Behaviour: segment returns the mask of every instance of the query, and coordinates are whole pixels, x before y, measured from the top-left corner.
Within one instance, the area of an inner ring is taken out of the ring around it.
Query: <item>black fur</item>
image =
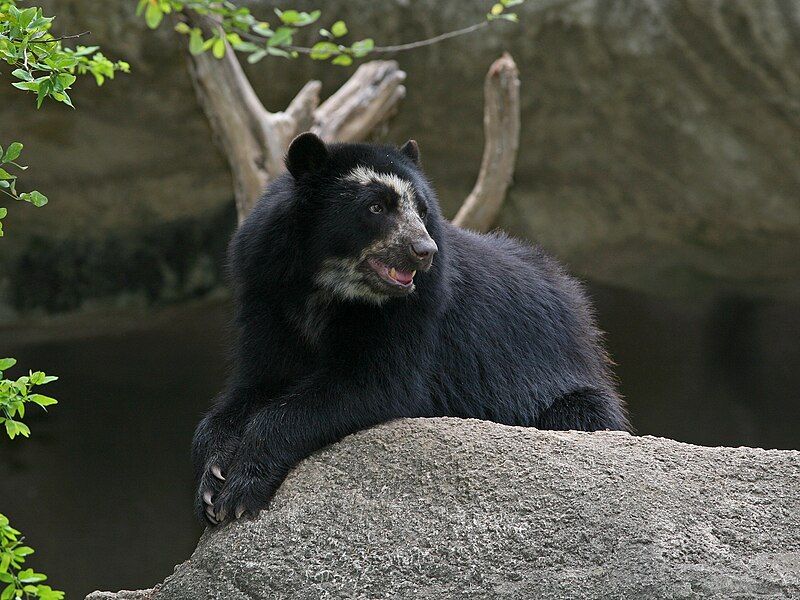
[[[450,416],[485,419],[505,424],[565,430],[629,429],[624,409],[615,388],[600,335],[581,286],[544,252],[499,234],[482,235],[459,229],[442,218],[434,193],[417,166],[416,143],[397,148],[359,144],[322,146],[307,135],[288,154],[289,173],[275,181],[235,235],[230,248],[230,267],[235,294],[238,334],[233,375],[213,410],[203,419],[194,437],[193,454],[199,485],[197,511],[213,523],[256,512],[266,505],[291,467],[308,454],[355,431],[399,417]],[[387,224],[378,225],[354,185],[341,179],[358,164],[411,181],[422,213],[427,208],[425,227],[439,248],[428,271],[416,273],[413,293],[381,302],[329,298],[308,302],[317,287],[314,279],[327,257],[353,257],[386,231]],[[224,482],[211,473],[213,466],[220,467]]]

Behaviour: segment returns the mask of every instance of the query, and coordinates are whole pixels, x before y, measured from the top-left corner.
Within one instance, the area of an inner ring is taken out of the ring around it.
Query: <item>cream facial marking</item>
[[[405,292],[410,293],[415,289],[413,278],[416,272],[411,266],[406,270],[395,264],[384,264],[385,256],[398,251],[407,252],[412,241],[430,237],[417,208],[415,191],[412,182],[390,173],[381,173],[367,166],[358,166],[345,175],[342,180],[366,186],[375,183],[383,184],[396,193],[399,198],[391,229],[369,246],[363,249],[357,257],[339,258],[329,258],[324,262],[315,278],[317,286],[331,296],[343,299],[361,299],[379,306],[389,298],[380,283],[376,284],[376,275],[392,284],[401,286]],[[306,322],[314,318],[314,310],[309,310],[301,318]]]
[[[411,182],[391,173],[380,173],[369,167],[359,165],[343,178],[364,185],[368,185],[375,182],[383,184],[396,192],[399,198],[398,207],[399,217],[397,227],[389,238],[382,240],[382,244],[391,245],[404,238],[416,235],[428,235],[425,226],[416,208],[414,190]]]
[[[374,182],[382,183],[397,192],[401,199],[413,200],[413,188],[411,182],[401,178],[395,174],[387,173],[380,173],[369,167],[363,166],[358,166],[345,176],[345,179],[364,185],[368,185]]]

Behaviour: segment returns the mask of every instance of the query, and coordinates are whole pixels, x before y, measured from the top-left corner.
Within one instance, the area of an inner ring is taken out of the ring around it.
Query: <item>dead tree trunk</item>
[[[311,130],[326,141],[362,141],[394,115],[405,92],[404,82],[406,75],[394,61],[374,61],[363,64],[337,92],[320,104],[320,81],[311,81],[305,85],[284,111],[273,113],[266,110],[253,89],[232,49],[228,45],[223,59],[216,59],[208,53],[193,55],[187,53],[190,73],[197,96],[231,168],[238,216],[240,223],[250,211],[268,183],[284,171],[283,157],[290,141],[301,132]],[[461,226],[483,231],[491,227],[501,207],[511,180],[518,147],[520,121],[519,110],[519,80],[516,66],[510,55],[505,54],[490,67],[485,84],[486,100],[484,122],[486,141],[481,169],[475,187],[453,222]],[[214,27],[206,18],[188,12],[182,16],[194,26]]]
[[[475,186],[452,221],[457,225],[479,231],[486,231],[492,227],[505,199],[508,188],[512,181],[519,143],[520,127],[520,116],[519,79],[517,66],[509,54],[505,53],[502,57],[494,62],[487,73],[484,86],[485,101],[484,114],[485,145],[481,167]]]

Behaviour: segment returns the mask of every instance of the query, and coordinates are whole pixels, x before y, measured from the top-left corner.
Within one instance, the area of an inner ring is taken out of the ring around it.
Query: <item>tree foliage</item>
[[[0,513],[0,600],[23,599],[60,600],[64,598],[64,593],[42,583],[47,579],[46,575],[29,568],[23,568],[23,564],[28,556],[34,553],[34,549],[26,545],[20,532],[11,526],[7,517]],[[34,404],[44,409],[58,402],[53,398],[34,392],[34,388],[55,381],[57,378],[39,371],[14,379],[6,379],[4,371],[16,365],[16,360],[11,358],[0,359],[0,425],[12,440],[18,436],[29,437],[30,428],[21,420],[25,415],[27,405]]]
[[[22,165],[18,162],[24,144],[18,142],[12,142],[5,150],[0,145],[0,192],[14,199],[27,202],[37,207],[43,206],[48,203],[48,198],[40,192],[35,190],[28,192],[18,192],[16,185],[18,175],[14,174],[14,169],[23,171],[28,168]],[[2,219],[7,215],[7,209],[0,206],[0,237],[3,237],[3,228]]]
[[[358,59],[371,54],[408,50],[474,31],[498,20],[517,21],[517,15],[506,10],[521,3],[525,0],[502,0],[492,5],[484,20],[471,26],[424,40],[393,46],[377,46],[371,37],[347,43],[344,39],[350,31],[344,21],[336,20],[330,27],[318,29],[319,40],[310,46],[295,45],[295,36],[301,30],[319,21],[322,15],[320,10],[304,11],[275,9],[276,22],[272,23],[255,17],[248,8],[230,1],[210,0],[139,0],[137,11],[152,29],[158,28],[166,15],[191,11],[206,19],[210,33],[205,33],[202,27],[194,27],[182,20],[175,25],[176,31],[189,37],[189,49],[192,54],[200,54],[210,50],[216,58],[222,58],[226,51],[226,42],[236,51],[247,55],[248,62],[255,63],[267,56],[295,58],[302,54],[316,60],[328,60],[333,64],[348,66]]]
[[[39,108],[47,97],[73,107],[68,91],[79,76],[92,75],[99,86],[107,79],[113,79],[116,71],[129,72],[129,64],[123,61],[111,61],[102,54],[97,46],[78,46],[73,49],[62,45],[62,40],[81,37],[84,33],[56,39],[50,32],[55,17],[45,17],[40,7],[18,8],[16,0],[0,0],[0,58],[13,68],[11,74],[15,80],[12,84],[16,88],[34,93]]]
[[[41,600],[63,600],[64,592],[52,589],[49,585],[42,584],[48,577],[29,568],[23,569],[23,565],[27,557],[34,553],[34,549],[24,544],[24,539],[19,531],[13,528],[5,515],[0,514],[0,591],[0,600],[39,598]]]
[[[57,403],[56,399],[34,392],[34,388],[56,381],[57,377],[47,375],[42,371],[31,372],[14,380],[4,378],[4,371],[16,365],[16,360],[12,358],[2,358],[0,362],[0,426],[4,426],[8,436],[13,440],[18,434],[28,438],[30,430],[21,420],[25,415],[26,405],[35,404],[46,410],[47,407]]]
[[[113,79],[116,72],[129,72],[129,64],[123,61],[111,61],[100,52],[98,46],[78,46],[70,48],[63,45],[62,41],[81,37],[85,34],[68,35],[62,38],[55,38],[50,31],[55,17],[46,17],[40,7],[19,8],[17,0],[0,0],[0,60],[9,65],[12,84],[15,88],[35,94],[38,109],[47,98],[74,108],[69,92],[78,77],[91,75],[99,87],[108,79]],[[35,206],[42,206],[48,202],[47,196],[37,191],[18,192],[16,185],[19,175],[14,172],[28,169],[17,162],[24,145],[17,141],[13,141],[4,149],[0,145],[0,192],[16,200],[26,201]],[[2,220],[7,214],[7,208],[0,206],[0,236],[3,235]]]

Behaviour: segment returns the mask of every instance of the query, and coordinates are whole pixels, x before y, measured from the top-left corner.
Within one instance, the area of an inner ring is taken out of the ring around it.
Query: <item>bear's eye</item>
[[[375,214],[378,214],[383,212],[383,206],[380,204],[376,203],[369,206],[370,213],[371,212]]]

